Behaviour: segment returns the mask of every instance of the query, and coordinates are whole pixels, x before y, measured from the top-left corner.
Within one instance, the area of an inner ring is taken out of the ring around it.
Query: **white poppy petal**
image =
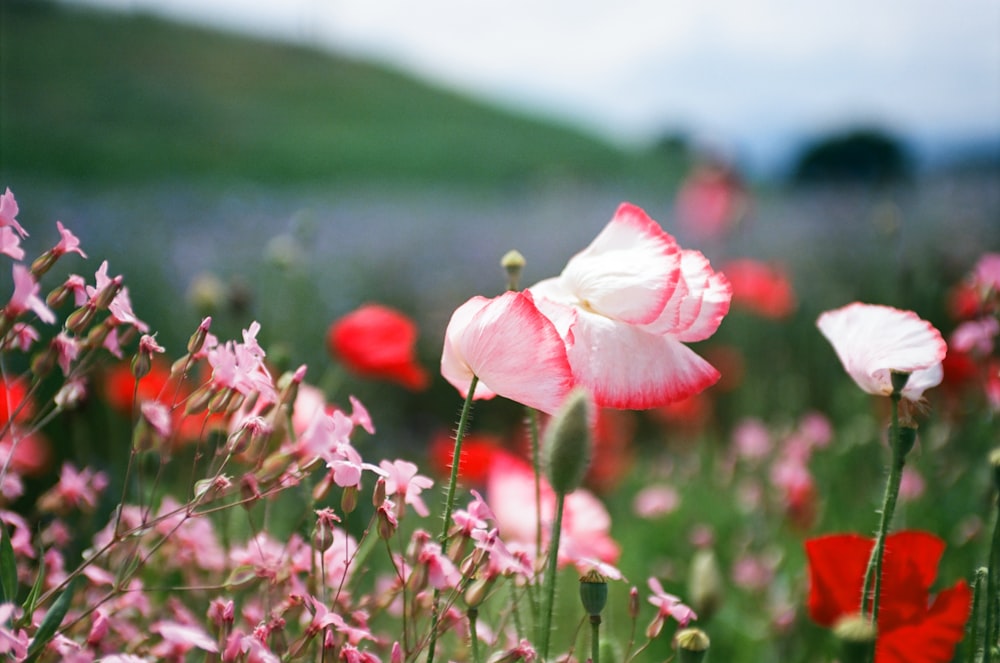
[[[846,371],[864,391],[874,394],[887,395],[892,392],[890,372],[894,371],[912,373],[903,395],[908,398],[919,398],[923,391],[939,383],[941,371],[933,368],[945,358],[947,347],[939,331],[911,311],[905,311],[886,306],[854,303],[844,307],[823,313],[817,320],[817,326],[832,345]]]
[[[660,316],[680,277],[680,263],[679,248],[673,238],[636,206],[624,202],[609,223],[587,248],[571,258],[560,277],[563,287],[575,297],[573,304],[615,319],[634,324],[649,324]]]

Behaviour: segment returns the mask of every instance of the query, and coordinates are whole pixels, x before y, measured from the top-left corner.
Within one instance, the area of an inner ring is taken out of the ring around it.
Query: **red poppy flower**
[[[954,648],[962,640],[971,605],[971,591],[963,579],[930,600],[929,590],[936,577],[938,564],[945,547],[944,541],[931,534],[917,531],[905,531],[889,535],[886,540],[880,601],[875,663],[946,663],[952,660]],[[858,615],[865,571],[874,543],[872,539],[853,534],[826,536],[807,540],[805,546],[809,564],[809,610],[811,618],[821,626],[832,627],[842,619]]]
[[[795,295],[789,278],[781,267],[757,260],[745,258],[733,260],[726,264],[722,269],[733,288],[732,302],[735,307],[739,307],[762,317],[773,319],[782,319],[793,313],[797,305]]]
[[[351,370],[361,376],[392,381],[412,390],[422,390],[428,385],[428,374],[417,362],[415,355],[417,328],[413,321],[400,312],[378,304],[367,304],[337,320],[330,326],[327,337],[327,346],[330,354],[339,359]]]
[[[501,453],[502,445],[500,439],[492,435],[471,433],[463,438],[459,467],[459,476],[465,482],[474,486],[482,486],[488,477],[491,465],[496,454]],[[447,433],[441,432],[432,440],[429,451],[429,460],[435,471],[441,476],[448,476],[451,471],[454,447],[454,437]]]

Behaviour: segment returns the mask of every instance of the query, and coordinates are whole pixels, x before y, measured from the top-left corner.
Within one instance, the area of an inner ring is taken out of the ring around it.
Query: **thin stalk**
[[[536,552],[535,559],[541,559],[542,550],[541,494],[541,475],[538,412],[533,408],[528,408],[530,439],[534,477],[534,487],[536,519]]]
[[[600,615],[595,615],[590,617],[591,627],[591,657],[592,663],[600,663],[600,629],[601,619]]]
[[[478,384],[478,377],[474,375],[470,383],[465,401],[461,413],[456,431],[451,470],[442,519],[442,527],[438,540],[442,553],[446,553],[448,534],[454,504],[460,461],[461,447],[468,423],[475,391]],[[432,611],[428,648],[427,663],[433,663],[436,648],[437,634],[440,616],[440,590],[436,589],[433,594]]]
[[[549,548],[547,570],[544,577],[545,587],[545,606],[541,615],[542,623],[542,630],[540,634],[541,645],[541,659],[544,663],[548,658],[552,618],[554,610],[555,591],[557,575],[558,552],[560,543],[561,527],[563,516],[565,497],[565,493],[556,493],[556,514],[553,522]]]
[[[980,645],[979,624],[983,600],[984,586],[988,580],[988,570],[982,567],[977,570],[973,579],[973,597],[971,615],[968,623],[967,650],[965,659],[966,663],[974,663],[979,659],[977,649]]]
[[[474,607],[470,607],[467,612],[469,621],[471,647],[472,653],[472,659],[473,663],[481,663],[481,658],[480,654],[479,641],[477,630],[478,609]]]
[[[998,601],[1000,597],[1000,578],[997,577],[1000,572],[1000,533],[1000,509],[997,509],[989,555],[986,586],[986,621],[984,631],[984,663],[990,663],[994,660],[993,655],[993,650],[1000,636],[1000,621]]]

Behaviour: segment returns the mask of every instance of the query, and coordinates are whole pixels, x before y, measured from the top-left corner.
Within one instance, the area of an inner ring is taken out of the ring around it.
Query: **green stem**
[[[600,663],[600,657],[599,653],[600,647],[600,629],[601,619],[600,615],[595,615],[590,617],[591,627],[591,663]]]
[[[979,624],[983,598],[983,592],[984,586],[988,580],[988,570],[981,566],[976,572],[973,579],[973,596],[971,613],[968,624],[966,662],[974,663],[978,660],[977,649],[980,644]]]
[[[908,450],[901,437],[898,412],[900,396],[897,392],[891,396],[892,416],[889,438],[892,450],[892,461],[884,495],[879,528],[874,547],[865,574],[861,610],[862,616],[866,616],[870,601],[870,620],[876,627],[880,599],[882,572],[885,542],[897,502],[905,459]]]
[[[461,447],[468,423],[474,396],[478,383],[478,377],[474,375],[470,383],[457,428],[453,453],[452,465],[442,521],[442,526],[438,541],[443,555],[446,551],[448,532],[452,516],[459,470]],[[435,589],[433,596],[431,622],[428,648],[427,663],[433,663],[435,652],[440,614],[440,590]]]
[[[534,473],[534,481],[536,520],[536,559],[541,558],[542,546],[541,500],[541,473],[538,416],[537,411],[532,408],[528,408],[532,462]]]
[[[986,589],[986,621],[984,631],[984,663],[990,663],[993,659],[993,650],[1000,635],[1000,618],[998,618],[998,600],[1000,600],[1000,578],[997,577],[1000,572],[1000,523],[1000,510],[997,510],[988,562]]]
[[[542,631],[540,635],[541,645],[541,661],[545,662],[548,658],[552,619],[554,608],[555,592],[557,576],[558,550],[559,550],[565,498],[565,493],[556,493],[556,514],[553,522],[548,553],[548,562],[545,577],[545,605],[542,615]]]
[[[473,663],[481,663],[479,644],[477,629],[478,608],[470,607],[467,612],[469,621],[471,646],[472,652],[472,659]]]

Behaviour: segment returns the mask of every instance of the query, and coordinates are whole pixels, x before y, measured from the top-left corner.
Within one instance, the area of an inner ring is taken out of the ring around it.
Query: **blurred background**
[[[515,247],[527,257],[525,285],[552,275],[593,237],[624,199],[641,205],[685,246],[701,249],[716,264],[747,257],[780,265],[795,286],[799,304],[794,316],[810,331],[816,312],[858,299],[915,307],[932,320],[942,305],[932,297],[960,276],[978,253],[1000,244],[1000,6],[990,0],[820,4],[807,8],[787,0],[699,3],[622,2],[482,3],[304,0],[293,2],[152,0],[4,1],[0,6],[0,185],[13,188],[37,252],[53,243],[57,218],[78,234],[92,259],[78,268],[88,276],[105,256],[129,284],[136,309],[169,349],[180,348],[203,314],[213,314],[220,338],[260,319],[263,340],[282,343],[271,355],[290,364],[309,363],[316,376],[331,365],[323,340],[329,323],[369,300],[391,305],[418,320],[420,358],[433,368],[450,311],[470,296],[503,289],[499,256]],[[416,408],[453,416],[451,398],[431,398]],[[396,410],[398,387],[372,386]],[[439,379],[430,392],[451,395]]]

